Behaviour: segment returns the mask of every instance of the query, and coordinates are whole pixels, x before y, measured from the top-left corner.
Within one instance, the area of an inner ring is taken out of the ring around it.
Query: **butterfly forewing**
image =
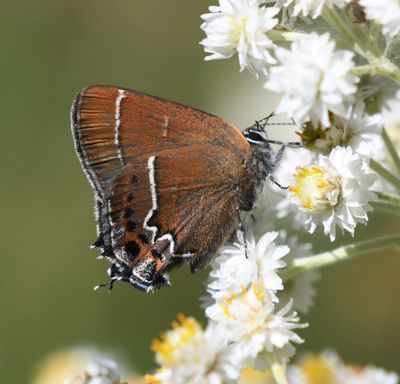
[[[183,257],[191,260],[193,270],[202,265],[231,228],[240,204],[238,187],[245,177],[252,157],[250,145],[236,128],[219,118],[194,109],[139,93],[114,87],[95,86],[80,91],[73,107],[72,117],[75,146],[85,172],[95,190],[97,208],[99,240],[95,243],[112,262],[111,274],[114,279],[127,280],[140,289],[149,290],[166,282],[166,271]]]

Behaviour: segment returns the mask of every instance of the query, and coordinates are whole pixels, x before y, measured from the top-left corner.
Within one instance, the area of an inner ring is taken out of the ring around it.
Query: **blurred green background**
[[[92,211],[93,196],[73,149],[69,124],[70,105],[77,91],[90,84],[115,84],[167,98],[217,114],[244,128],[273,110],[276,100],[262,90],[262,84],[246,73],[239,74],[237,60],[205,63],[201,45],[200,15],[207,11],[208,1],[171,0],[154,2],[133,0],[106,1],[102,0],[24,0],[1,1],[0,19],[1,65],[2,187],[1,254],[0,383],[29,383],[35,364],[52,351],[80,344],[92,344],[104,349],[119,351],[136,370],[144,372],[153,366],[149,344],[151,339],[167,328],[179,311],[203,319],[198,299],[203,293],[204,273],[192,275],[186,270],[174,272],[172,288],[146,295],[124,284],[118,284],[110,294],[105,289],[93,293],[92,286],[107,280],[105,261],[95,261],[96,251],[89,250],[88,245],[95,240],[95,226]],[[303,319],[312,325],[301,334],[307,339],[301,350],[320,350],[327,347],[333,347],[348,362],[373,363],[394,370],[400,368],[400,278],[400,254],[383,253],[369,255],[325,271],[317,285],[318,296],[311,314]],[[375,215],[368,228],[358,228],[358,238],[370,236],[373,227],[381,233],[398,230],[398,221]],[[284,134],[276,131],[277,138]]]

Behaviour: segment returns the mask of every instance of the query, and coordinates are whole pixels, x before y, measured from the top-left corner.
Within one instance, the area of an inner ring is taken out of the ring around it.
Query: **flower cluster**
[[[289,233],[304,229],[313,234],[319,226],[332,243],[337,237],[337,230],[354,236],[358,224],[367,224],[371,212],[376,208],[388,211],[399,210],[400,200],[400,114],[400,71],[398,59],[400,55],[400,3],[396,0],[375,1],[363,0],[219,0],[219,5],[210,7],[210,13],[204,14],[202,28],[206,35],[203,41],[208,60],[230,58],[237,52],[241,70],[246,68],[258,77],[263,74],[264,88],[281,96],[275,113],[285,115],[294,123],[299,140],[297,147],[286,146],[273,178],[284,188],[273,187],[280,197],[274,200],[275,216],[281,220],[293,215]],[[271,221],[271,208],[266,206],[262,197],[253,222],[248,224],[245,237],[239,232],[237,242],[223,250],[213,262],[207,285],[208,296],[202,300],[208,322],[206,333],[212,329],[225,339],[220,344],[223,351],[235,356],[236,368],[262,368],[288,363],[296,344],[302,341],[296,330],[303,327],[293,309],[308,312],[315,294],[313,283],[318,277],[313,268],[346,258],[353,253],[351,246],[312,256],[312,247],[281,231],[279,236],[265,223]],[[287,370],[289,383],[397,383],[396,376],[371,367],[357,369],[344,365],[336,355],[325,354],[307,358]],[[272,369],[274,380],[284,383],[276,369]],[[203,374],[203,383],[211,382]]]
[[[399,380],[398,376],[392,372],[388,372],[381,368],[370,366],[363,367],[358,365],[345,364],[335,352],[331,351],[326,351],[319,354],[309,354],[299,359],[296,363],[288,366],[288,384],[319,384],[323,383],[330,384],[397,384]],[[250,369],[246,369],[242,373],[239,384],[275,384],[270,371],[258,372]]]
[[[97,349],[90,347],[75,347],[75,348],[61,351],[54,353],[48,357],[38,366],[36,376],[33,382],[35,384],[53,384],[57,383],[68,384],[135,384],[144,383],[140,376],[131,373],[125,374],[120,365],[116,362],[114,358],[99,352]]]
[[[306,156],[297,149],[287,149],[275,178],[283,185],[291,186],[277,206],[279,218],[295,212],[296,220],[312,233],[321,224],[332,242],[336,239],[336,227],[353,235],[358,223],[365,224],[377,196],[372,192],[394,193],[393,185],[398,188],[399,183],[394,180],[400,177],[400,160],[391,161],[393,150],[384,148],[387,141],[382,139],[384,126],[395,141],[398,136],[400,92],[395,92],[400,82],[400,70],[392,60],[399,44],[395,39],[400,29],[400,6],[397,0],[378,2],[366,0],[282,0],[268,1],[220,0],[219,5],[210,8],[212,13],[204,15],[202,28],[207,36],[202,42],[208,52],[214,53],[206,59],[231,57],[237,51],[242,68],[249,68],[251,72],[266,75],[265,88],[282,96],[275,113],[285,114],[295,122]],[[314,19],[318,26],[318,32],[314,30]],[[385,170],[395,175],[390,179]],[[382,50],[382,41],[386,43],[386,50]],[[385,169],[376,166],[378,161]],[[387,58],[385,52],[392,53]]]
[[[146,378],[147,383],[154,384],[164,383],[165,384],[184,384],[188,383],[199,384],[206,383],[214,384],[232,383],[238,380],[240,372],[237,359],[237,350],[235,346],[229,344],[226,338],[212,326],[208,326],[207,329],[203,329],[199,323],[194,319],[179,315],[177,320],[172,325],[172,329],[161,336],[160,339],[155,339],[152,344],[152,349],[155,353],[156,361],[161,367],[154,375],[147,375]]]
[[[209,9],[211,13],[202,15],[204,22],[200,27],[206,32],[207,36],[201,43],[205,47],[205,51],[212,54],[206,57],[207,60],[230,58],[236,53],[238,54],[241,71],[246,68],[258,76],[258,74],[267,73],[267,65],[277,63],[269,51],[274,47],[273,42],[265,34],[277,25],[278,21],[274,16],[279,12],[276,9],[263,7],[260,0],[245,0],[241,1],[229,0],[221,0],[219,6],[213,6]]]
[[[294,351],[293,343],[297,344],[303,341],[295,331],[307,325],[300,323],[297,313],[293,311],[293,300],[277,294],[284,289],[283,282],[278,273],[286,264],[282,259],[289,253],[289,247],[275,244],[278,237],[278,232],[267,232],[257,242],[251,234],[246,240],[239,231],[237,243],[230,247],[225,247],[212,264],[212,270],[207,285],[208,296],[205,300],[205,313],[209,321],[205,330],[193,319],[180,315],[177,322],[173,323],[172,329],[153,342],[152,348],[156,355],[156,361],[161,366],[155,374],[147,377],[147,382],[152,384],[193,383],[215,384],[237,382],[241,371],[246,367],[264,369],[270,366],[272,362],[286,363]],[[303,309],[307,309],[314,294],[313,289],[308,289],[310,297],[306,299]]]
[[[311,354],[304,357],[295,365],[288,367],[288,383],[299,384],[335,383],[352,384],[398,384],[398,376],[394,373],[386,372],[385,370],[371,366],[364,367],[345,364],[333,351],[327,351],[320,354]]]
[[[400,31],[400,3],[396,0],[382,0],[378,1],[372,0],[359,0],[360,4],[364,7],[366,16],[369,20],[372,20],[382,25],[384,33],[392,37],[396,36]]]
[[[327,33],[320,35],[314,32],[292,43],[291,49],[277,47],[275,51],[279,64],[271,68],[270,75],[265,85],[266,88],[283,95],[277,110],[278,113],[286,113],[300,125],[309,120],[316,126],[320,122],[324,128],[330,126],[329,111],[344,118],[348,116],[351,104],[354,100],[354,95],[358,78],[350,72],[354,65],[352,52],[335,49],[335,43]]]

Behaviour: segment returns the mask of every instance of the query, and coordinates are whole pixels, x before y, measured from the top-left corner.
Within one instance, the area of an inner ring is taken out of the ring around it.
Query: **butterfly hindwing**
[[[72,113],[73,129],[76,149],[86,174],[95,190],[99,238],[94,246],[99,246],[112,263],[111,274],[116,279],[128,280],[137,287],[148,290],[167,282],[166,271],[183,258],[191,260],[193,270],[201,266],[231,228],[240,204],[238,187],[243,179],[251,159],[251,149],[248,143],[237,129],[220,118],[178,104],[119,88],[98,86],[82,90],[75,101]]]

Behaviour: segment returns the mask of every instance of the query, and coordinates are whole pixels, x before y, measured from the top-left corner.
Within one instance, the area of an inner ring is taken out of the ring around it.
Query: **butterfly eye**
[[[261,143],[265,141],[265,137],[263,136],[261,132],[253,131],[246,131],[244,134],[246,138],[249,142],[257,143]]]

